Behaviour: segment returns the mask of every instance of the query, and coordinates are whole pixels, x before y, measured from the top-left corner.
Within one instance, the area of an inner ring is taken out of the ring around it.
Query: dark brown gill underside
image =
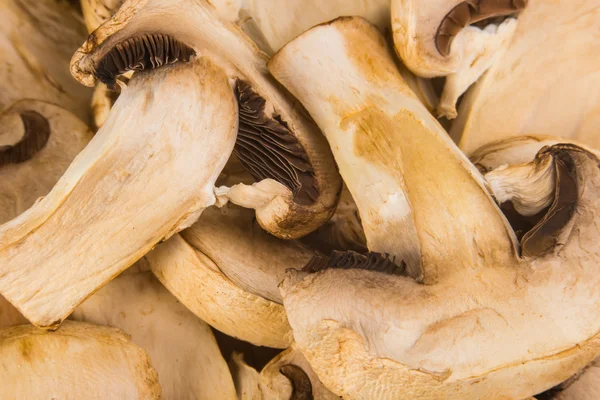
[[[293,390],[289,400],[313,400],[314,398],[312,392],[312,385],[308,376],[301,367],[291,364],[280,367],[280,373],[287,377],[292,383]]]
[[[489,19],[500,17],[504,17],[513,15],[521,11],[527,6],[528,0],[466,0],[456,6],[444,17],[439,26],[435,36],[435,42],[438,52],[445,57],[449,55],[452,42],[458,33],[467,26],[473,24]]]
[[[96,68],[95,75],[98,79],[112,89],[115,87],[116,77],[130,70],[137,71],[156,68],[178,62],[188,62],[195,52],[192,48],[167,35],[158,33],[156,34],[147,34],[142,36],[130,38],[118,43],[101,59]]]
[[[44,148],[48,141],[51,133],[49,121],[44,116],[34,111],[24,111],[19,113],[24,125],[25,131],[24,135],[19,142],[11,146],[0,146],[0,167],[9,164],[16,164],[24,162],[30,159],[38,152]]]
[[[361,269],[379,272],[391,275],[397,275],[402,276],[406,275],[406,264],[402,261],[399,265],[389,255],[375,252],[370,252],[362,254],[352,251],[333,251],[329,257],[325,256],[315,256],[309,262],[301,271],[313,273],[332,268],[341,269]]]
[[[265,100],[252,90],[248,83],[238,80],[236,84],[236,93],[239,105],[239,130],[234,152],[242,164],[256,180],[273,179],[289,188],[292,192],[296,203],[302,205],[309,205],[314,204],[320,193],[312,165],[304,148],[290,131],[288,125],[277,116],[270,117],[265,114]]]

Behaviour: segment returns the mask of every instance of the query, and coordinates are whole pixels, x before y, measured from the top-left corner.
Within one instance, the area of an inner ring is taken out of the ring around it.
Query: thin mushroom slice
[[[212,6],[204,0],[128,0],[110,20],[96,30],[74,56],[71,65],[72,74],[82,83],[91,87],[97,80],[114,87],[118,76],[131,70],[159,69],[177,60],[186,60],[194,54],[213,58],[225,71],[233,86],[239,109],[238,139],[234,151],[242,163],[258,182],[256,186],[244,184],[218,188],[219,205],[230,201],[256,210],[257,219],[263,228],[279,238],[292,239],[306,235],[326,222],[334,212],[339,196],[341,180],[326,142],[316,127],[292,99],[279,88],[266,69],[266,57],[236,26],[221,21]],[[161,15],[170,15],[170,19],[162,19]],[[171,19],[176,19],[178,24],[171,24]]]
[[[57,104],[74,113],[85,122],[89,116],[89,100],[92,94],[90,90],[79,85],[71,78],[67,67],[71,56],[86,36],[85,28],[70,6],[66,2],[31,0],[5,0],[0,3],[0,15],[2,19],[0,26],[0,52],[2,59],[0,66],[0,78],[2,82],[2,89],[0,93],[0,111],[17,101],[33,98]]]
[[[317,272],[290,270],[280,288],[295,342],[323,384],[339,396],[350,399],[440,399],[525,398],[552,387],[582,368],[600,353],[600,288],[598,230],[600,171],[598,155],[574,144],[560,144],[542,149],[529,166],[552,164],[555,172],[546,178],[555,182],[554,198],[547,212],[518,245],[514,233],[487,191],[487,182],[429,118],[422,107],[407,90],[388,60],[383,42],[367,22],[350,18],[315,27],[289,43],[269,62],[271,72],[305,104],[330,141],[342,173],[363,217],[369,249],[373,251],[362,194],[366,190],[355,183],[370,177],[368,168],[378,167],[377,181],[394,175],[394,193],[403,194],[410,202],[400,210],[412,217],[413,231],[406,229],[406,218],[381,218],[392,224],[387,233],[398,241],[419,238],[425,284],[375,268],[382,256],[334,257]],[[391,246],[377,251],[391,254],[399,268],[403,255]],[[390,185],[378,189],[370,198],[384,194],[390,198]],[[350,259],[354,268],[344,268]]]
[[[78,307],[71,316],[75,320],[116,327],[131,335],[131,341],[147,351],[153,366],[157,370],[163,399],[195,398],[200,400],[225,399],[236,399],[233,380],[209,326],[189,311],[158,282],[151,272],[139,272],[119,276]]]
[[[118,329],[79,322],[67,321],[56,332],[44,332],[31,325],[16,326],[0,331],[0,385],[2,389],[2,397],[9,399],[74,398],[97,399],[161,399],[161,391],[157,374],[144,350],[132,344],[128,336]]]
[[[410,70],[420,77],[446,77],[445,85],[438,108],[438,114],[449,119],[457,118],[456,103],[461,94],[501,57],[504,49],[508,46],[517,26],[515,18],[501,18],[514,16],[527,7],[528,0],[436,0],[421,2],[409,0],[393,0],[391,13],[395,47],[400,57]]]
[[[292,335],[284,307],[280,304],[265,299],[242,289],[230,280],[210,258],[195,249],[178,234],[159,245],[145,256],[153,272],[161,282],[179,301],[200,318],[223,333],[259,346],[278,348],[287,348],[292,340]]]
[[[340,398],[330,391],[321,383],[300,351],[293,346],[282,352],[269,362],[260,373],[244,362],[243,355],[239,353],[234,353],[230,362],[230,367],[233,372],[237,390],[240,400],[335,400]]]
[[[318,26],[291,42],[272,58],[268,65],[272,74],[302,102],[322,129],[330,144],[341,173],[359,210],[369,250],[392,255],[399,261],[406,262],[408,275],[431,284],[469,264],[477,264],[480,257],[504,257],[508,260],[515,247],[512,231],[488,194],[483,178],[452,142],[439,124],[410,90],[397,71],[392,56],[379,32],[364,20],[357,18],[340,18],[331,23]],[[449,269],[445,258],[465,259],[466,264]],[[475,240],[479,244],[480,251],[472,251]],[[452,244],[445,244],[446,237],[452,237]],[[456,218],[460,215],[461,224],[456,224]],[[330,46],[326,51],[323,42]]]
[[[541,133],[579,141],[593,148],[600,148],[600,136],[597,129],[600,124],[599,102],[597,94],[600,90],[600,72],[598,68],[598,56],[600,49],[600,2],[595,0],[551,1],[533,1],[519,17],[519,23],[513,38],[505,53],[465,95],[459,109],[459,117],[454,123],[450,132],[453,138],[465,152],[470,153],[485,144],[514,136]]]
[[[213,186],[216,179],[234,145],[236,105],[230,84],[225,74],[209,59],[201,57],[187,64],[178,64],[139,74],[134,77],[113,108],[106,123],[70,166],[51,192],[23,214],[0,227],[0,292],[34,324],[43,327],[52,327],[59,323],[81,302],[145,254],[158,242],[193,223],[204,208],[214,204]]]

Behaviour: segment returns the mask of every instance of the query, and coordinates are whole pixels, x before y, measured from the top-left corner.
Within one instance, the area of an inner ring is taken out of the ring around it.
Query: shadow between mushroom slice
[[[204,0],[153,0],[131,1],[125,2],[113,17],[97,29],[73,57],[71,68],[73,75],[83,84],[92,85],[98,80],[114,87],[119,75],[130,70],[142,70],[189,58],[193,54],[214,58],[216,64],[223,68],[233,86],[239,107],[238,139],[234,151],[244,165],[259,182],[255,185],[237,185],[218,189],[219,204],[229,201],[237,204],[256,209],[257,218],[262,227],[276,236],[288,239],[304,236],[328,220],[333,213],[339,196],[341,181],[326,142],[314,124],[299,111],[299,105],[286,96],[267,73],[265,56],[236,26],[220,21],[213,7]],[[157,16],[157,9],[160,15],[166,13],[177,19],[178,24],[162,23]]]
[[[31,325],[17,326],[0,331],[0,366],[3,372],[0,376],[3,397],[8,399],[69,398],[104,399],[161,399],[161,391],[157,374],[144,350],[130,343],[128,336],[118,329],[79,322],[67,321],[56,332],[44,332]]]
[[[189,63],[173,65],[137,74],[114,106],[106,123],[74,161],[49,194],[20,216],[0,226],[0,292],[34,324],[43,327],[52,327],[59,323],[81,302],[118,274],[131,265],[160,241],[194,222],[203,209],[214,203],[214,183],[234,145],[236,124],[236,106],[230,83],[223,71],[208,58],[200,57]]]
[[[576,374],[554,388],[535,396],[536,400],[594,400],[600,397],[600,360],[596,359]]]
[[[75,15],[70,5],[65,2],[32,0],[5,0],[0,5],[0,13],[2,20],[0,27],[0,52],[2,59],[0,66],[0,78],[2,82],[2,89],[0,93],[0,111],[19,100],[32,98],[57,104],[74,113],[81,119],[87,122],[90,112],[88,105],[92,94],[90,90],[79,85],[72,79],[66,67],[72,54],[86,37],[85,27]]]
[[[308,362],[293,345],[289,349],[285,350],[269,362],[260,373],[245,363],[243,355],[239,353],[234,353],[229,364],[233,374],[240,400],[336,400],[340,398],[324,387],[312,370]]]
[[[600,74],[596,55],[600,52],[600,13],[598,0],[574,0],[566,2],[531,1],[529,6],[519,17],[519,23],[512,41],[501,58],[465,95],[459,109],[459,116],[452,126],[451,135],[463,151],[470,153],[484,144],[514,136],[535,133],[548,134],[579,141],[594,148],[600,148],[600,138],[597,129],[600,124],[599,102],[596,94],[600,89]],[[560,57],[553,57],[559,48]]]
[[[541,164],[552,171],[544,177],[556,183],[552,202],[539,224],[524,236],[521,244],[485,188],[489,185],[417,103],[392,66],[381,38],[370,25],[360,19],[344,18],[311,29],[284,47],[269,63],[270,71],[304,104],[330,141],[344,178],[363,216],[369,249],[376,243],[379,251],[393,254],[398,262],[403,258],[394,242],[372,242],[365,204],[377,209],[360,197],[372,181],[386,180],[392,183],[377,189],[370,199],[385,195],[385,199],[405,197],[409,206],[393,205],[402,218],[387,216],[388,226],[378,226],[397,241],[418,240],[425,285],[410,278],[372,270],[369,256],[351,263],[355,268],[335,268],[340,260],[352,260],[352,256],[332,258],[330,267],[315,273],[291,269],[280,288],[295,342],[323,384],[343,398],[414,399],[439,399],[524,398],[540,392],[564,380],[600,354],[600,290],[598,229],[600,162],[596,154],[569,143],[543,148],[528,166],[533,176]],[[412,218],[412,230],[406,229],[406,215]],[[327,47],[327,52],[314,52]]]
[[[228,205],[221,209],[208,209],[197,222],[177,236],[158,246],[146,256],[151,269],[163,284],[191,311],[217,329],[229,335],[256,345],[278,348],[285,348],[289,346],[291,335],[278,287],[285,274],[285,269],[295,265],[298,269],[311,259],[313,253],[294,242],[278,239],[262,231],[257,225],[250,210]]]
[[[497,62],[513,36],[517,24],[515,18],[505,18],[514,16],[526,7],[529,0],[435,0],[420,2],[409,0],[393,0],[391,14],[396,51],[408,68],[418,76],[425,77],[446,77],[446,82],[438,108],[438,115],[450,119],[457,118],[456,104],[459,97],[492,65]]]
[[[162,392],[162,397],[166,400],[173,399],[194,398],[199,400],[228,399],[232,400],[236,398],[234,385],[227,365],[222,356],[209,326],[190,312],[158,282],[151,272],[141,272],[119,276],[79,306],[71,316],[75,320],[116,327],[131,335],[131,341],[147,351],[154,367],[157,371]]]

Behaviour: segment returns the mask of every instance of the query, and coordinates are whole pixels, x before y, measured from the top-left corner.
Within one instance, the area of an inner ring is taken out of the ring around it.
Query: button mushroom
[[[577,140],[595,148],[600,148],[600,136],[597,131],[600,121],[598,109],[598,93],[600,89],[600,73],[598,69],[598,55],[600,51],[600,2],[596,0],[549,1],[532,1],[530,5],[519,17],[519,23],[512,41],[502,57],[466,94],[460,106],[459,116],[452,126],[451,135],[461,148],[468,153],[487,143],[509,137],[533,133],[542,133]]]
[[[176,400],[186,398],[213,400],[214,399],[236,399],[235,390],[230,372],[222,356],[209,326],[190,312],[160,284],[151,272],[140,272],[119,276],[78,307],[72,314],[73,319],[91,323],[116,327],[131,335],[132,342],[147,351],[153,366],[157,370],[163,398]]]
[[[43,399],[52,398],[69,399],[73,398],[100,399],[161,399],[161,391],[157,375],[145,351],[130,343],[128,336],[116,328],[98,326],[80,322],[67,321],[55,332],[44,332],[31,325],[16,326],[0,331],[0,387],[2,387],[2,397],[8,399]]]
[[[528,0],[435,0],[428,1],[393,0],[391,13],[393,33],[396,50],[407,67],[417,75],[423,77],[446,77],[446,82],[438,108],[438,115],[451,119],[456,118],[456,103],[460,95],[492,65],[499,59],[512,38],[517,24],[514,18],[503,19],[515,15],[526,7]]]
[[[208,209],[200,218],[196,224],[159,246],[146,256],[151,269],[165,286],[187,307],[198,316],[222,332],[257,345],[279,348],[287,348],[291,340],[291,333],[283,307],[278,285],[285,275],[285,269],[295,265],[298,269],[311,259],[313,253],[294,242],[281,240],[267,234],[256,225],[251,211],[233,206],[227,206],[221,209]]]
[[[394,67],[383,40],[373,27],[361,19],[346,18],[313,28],[286,45],[270,60],[269,69],[307,108],[330,142],[341,172],[361,212],[369,249],[393,254],[335,254],[330,258],[314,260],[304,271],[290,271],[280,287],[295,341],[321,381],[333,392],[345,398],[412,399],[437,399],[526,398],[561,382],[599,354],[600,311],[598,226],[595,220],[600,209],[596,188],[600,183],[600,160],[593,151],[567,143],[543,148],[532,162],[508,168],[494,178],[513,183],[515,196],[524,186],[512,179],[516,170],[522,178],[544,172],[535,185],[555,185],[551,202],[541,219],[518,243],[514,232],[487,191],[488,184],[408,90]],[[421,268],[424,285],[402,275],[402,258],[417,253],[406,261]],[[381,233],[378,238],[369,227],[375,220]],[[368,217],[384,209],[384,218]]]

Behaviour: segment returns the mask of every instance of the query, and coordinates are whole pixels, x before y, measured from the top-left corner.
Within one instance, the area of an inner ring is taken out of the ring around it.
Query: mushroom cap
[[[42,331],[31,325],[16,326],[0,331],[0,366],[3,372],[0,376],[3,397],[13,399],[34,399],[51,397],[69,399],[81,398],[92,399],[161,399],[161,392],[158,377],[145,351],[131,343],[128,336],[118,329],[79,322],[67,321],[57,331],[51,332]]]
[[[66,67],[72,55],[86,36],[85,28],[71,7],[67,2],[28,0],[5,0],[0,5],[0,52],[4,61],[0,64],[0,77],[2,81],[2,89],[0,93],[0,110],[19,100],[32,98],[57,104],[74,113],[83,121],[87,122],[90,112],[88,105],[92,94],[90,90],[82,87],[73,80]]]
[[[75,320],[116,327],[131,335],[131,341],[147,351],[153,366],[157,370],[163,399],[179,399],[191,397],[201,400],[226,399],[235,400],[235,390],[230,373],[209,326],[189,311],[158,282],[151,272],[139,272],[119,276],[79,306],[71,316]]]
[[[503,55],[485,75],[468,91],[460,105],[459,118],[454,122],[450,134],[465,153],[470,153],[484,144],[513,136],[527,135],[534,133],[551,135],[579,141],[594,148],[600,147],[600,141],[597,131],[600,121],[597,95],[600,85],[600,74],[597,67],[597,55],[600,51],[600,14],[597,0],[574,0],[556,2],[532,1],[519,17],[519,23],[512,41]]]

